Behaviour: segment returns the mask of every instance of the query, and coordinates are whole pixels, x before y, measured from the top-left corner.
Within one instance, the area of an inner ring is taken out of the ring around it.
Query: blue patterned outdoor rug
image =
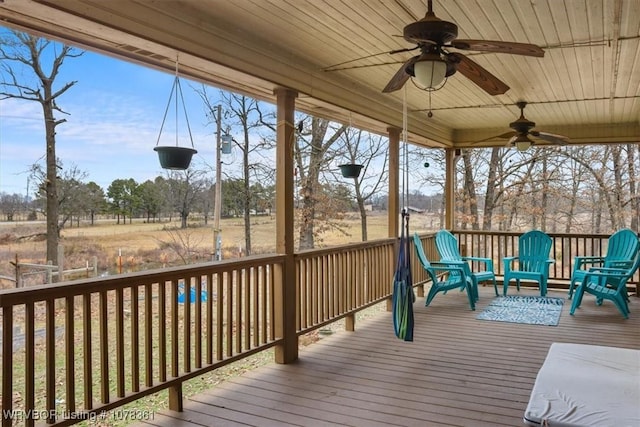
[[[476,318],[482,320],[489,320],[515,323],[554,326],[557,327],[564,302],[563,298],[544,297],[532,296],[507,296],[495,298]]]

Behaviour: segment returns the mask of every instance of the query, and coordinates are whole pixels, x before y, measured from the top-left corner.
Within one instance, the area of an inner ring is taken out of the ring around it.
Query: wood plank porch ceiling
[[[380,91],[403,62],[416,53],[382,54],[348,64],[370,66],[326,72],[327,66],[411,46],[400,36],[405,25],[423,17],[427,9],[423,0],[351,0],[347,1],[259,0],[1,0],[0,22],[172,72],[178,55],[182,74],[231,90],[273,102],[273,88],[283,86],[298,90],[297,108],[312,114],[352,124],[384,135],[388,126],[403,127],[403,90],[386,95]],[[512,87],[505,95],[490,96],[459,73],[451,77],[442,89],[432,94],[433,118],[427,118],[428,95],[408,82],[406,91],[410,140],[431,147],[467,147],[472,142],[509,131],[508,124],[520,115],[514,103],[522,99],[530,102],[525,115],[537,124],[535,129],[570,136],[574,143],[640,142],[640,2],[636,0],[434,0],[434,11],[439,18],[454,22],[459,26],[459,38],[512,41],[537,44],[545,49],[545,58],[463,52]],[[494,140],[481,145],[503,145],[505,140]]]

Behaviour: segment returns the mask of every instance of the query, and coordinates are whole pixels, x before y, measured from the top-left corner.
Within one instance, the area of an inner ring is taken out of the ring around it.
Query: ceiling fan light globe
[[[414,64],[414,73],[416,81],[422,86],[426,88],[433,89],[439,86],[444,81],[447,70],[447,66],[444,60],[436,58],[419,61]]]
[[[526,141],[517,141],[516,140],[515,145],[518,151],[523,152],[527,150],[531,145],[531,143],[532,142],[524,140]]]

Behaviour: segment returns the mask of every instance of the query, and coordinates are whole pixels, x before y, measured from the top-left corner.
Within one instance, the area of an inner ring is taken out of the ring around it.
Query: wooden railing
[[[2,334],[2,425],[32,425],[39,420],[58,426],[74,424],[84,419],[100,419],[101,414],[147,395],[169,388],[169,406],[180,410],[182,403],[182,382],[277,344],[280,338],[274,336],[274,272],[282,266],[283,256],[267,256],[156,271],[2,291],[0,295]]]
[[[395,239],[385,239],[372,242],[360,243],[334,248],[301,252],[296,255],[296,268],[298,288],[297,299],[297,330],[300,335],[339,319],[346,317],[346,329],[353,330],[355,312],[388,298],[392,289],[391,285],[395,267]]]
[[[551,266],[549,279],[554,285],[562,288],[567,287],[570,280],[575,256],[602,256],[606,254],[607,243],[609,235],[595,234],[581,234],[547,233],[552,238],[553,243],[550,255],[556,262]],[[457,237],[462,253],[468,256],[490,257],[494,262],[494,269],[497,275],[504,275],[503,257],[517,255],[518,249],[518,238],[523,233],[454,230],[453,234]],[[629,285],[630,290],[637,290],[640,282],[640,271],[637,271]]]
[[[276,288],[285,257],[271,255],[133,274],[0,291],[0,316],[2,327],[2,425],[33,425],[38,419],[57,426],[72,425],[84,419],[99,420],[108,412],[148,395],[169,389],[169,407],[180,410],[182,405],[182,384],[190,379],[281,343],[284,338],[275,336],[278,305]],[[296,332],[300,335],[345,317],[348,330],[353,328],[356,312],[390,297],[395,260],[396,238],[305,252],[296,255]],[[143,411],[135,414],[138,419],[145,416]]]
[[[0,291],[0,320],[2,327],[1,383],[2,426],[21,424],[31,426],[39,419],[58,426],[74,424],[84,419],[97,419],[106,412],[165,389],[169,389],[169,407],[180,410],[182,406],[182,384],[187,380],[282,343],[284,338],[276,336],[277,310],[283,309],[276,296],[289,289],[280,281],[286,256],[269,255],[133,274]],[[296,334],[301,335],[343,318],[347,329],[354,329],[355,312],[390,298],[396,262],[397,238],[302,252],[295,255]],[[603,254],[606,250],[606,236],[550,234],[554,240],[552,255],[556,260],[550,280],[569,281],[573,256]],[[519,233],[493,233],[458,230],[454,232],[459,240],[462,252],[468,255],[493,257],[496,274],[502,274],[501,258],[516,253]],[[414,284],[424,284],[427,278],[410,247]],[[433,234],[420,237],[428,259],[438,259]],[[418,296],[423,294],[424,288],[418,285]]]

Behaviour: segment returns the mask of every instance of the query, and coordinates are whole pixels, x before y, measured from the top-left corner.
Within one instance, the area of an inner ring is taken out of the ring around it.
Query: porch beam
[[[296,332],[296,292],[293,226],[294,222],[294,148],[296,135],[295,130],[295,100],[298,92],[285,88],[278,88],[273,92],[276,96],[277,115],[276,148],[276,253],[286,255],[282,267],[275,267],[275,338],[282,338],[282,344],[275,346],[275,362],[284,364],[295,361],[298,357],[298,338]]]

